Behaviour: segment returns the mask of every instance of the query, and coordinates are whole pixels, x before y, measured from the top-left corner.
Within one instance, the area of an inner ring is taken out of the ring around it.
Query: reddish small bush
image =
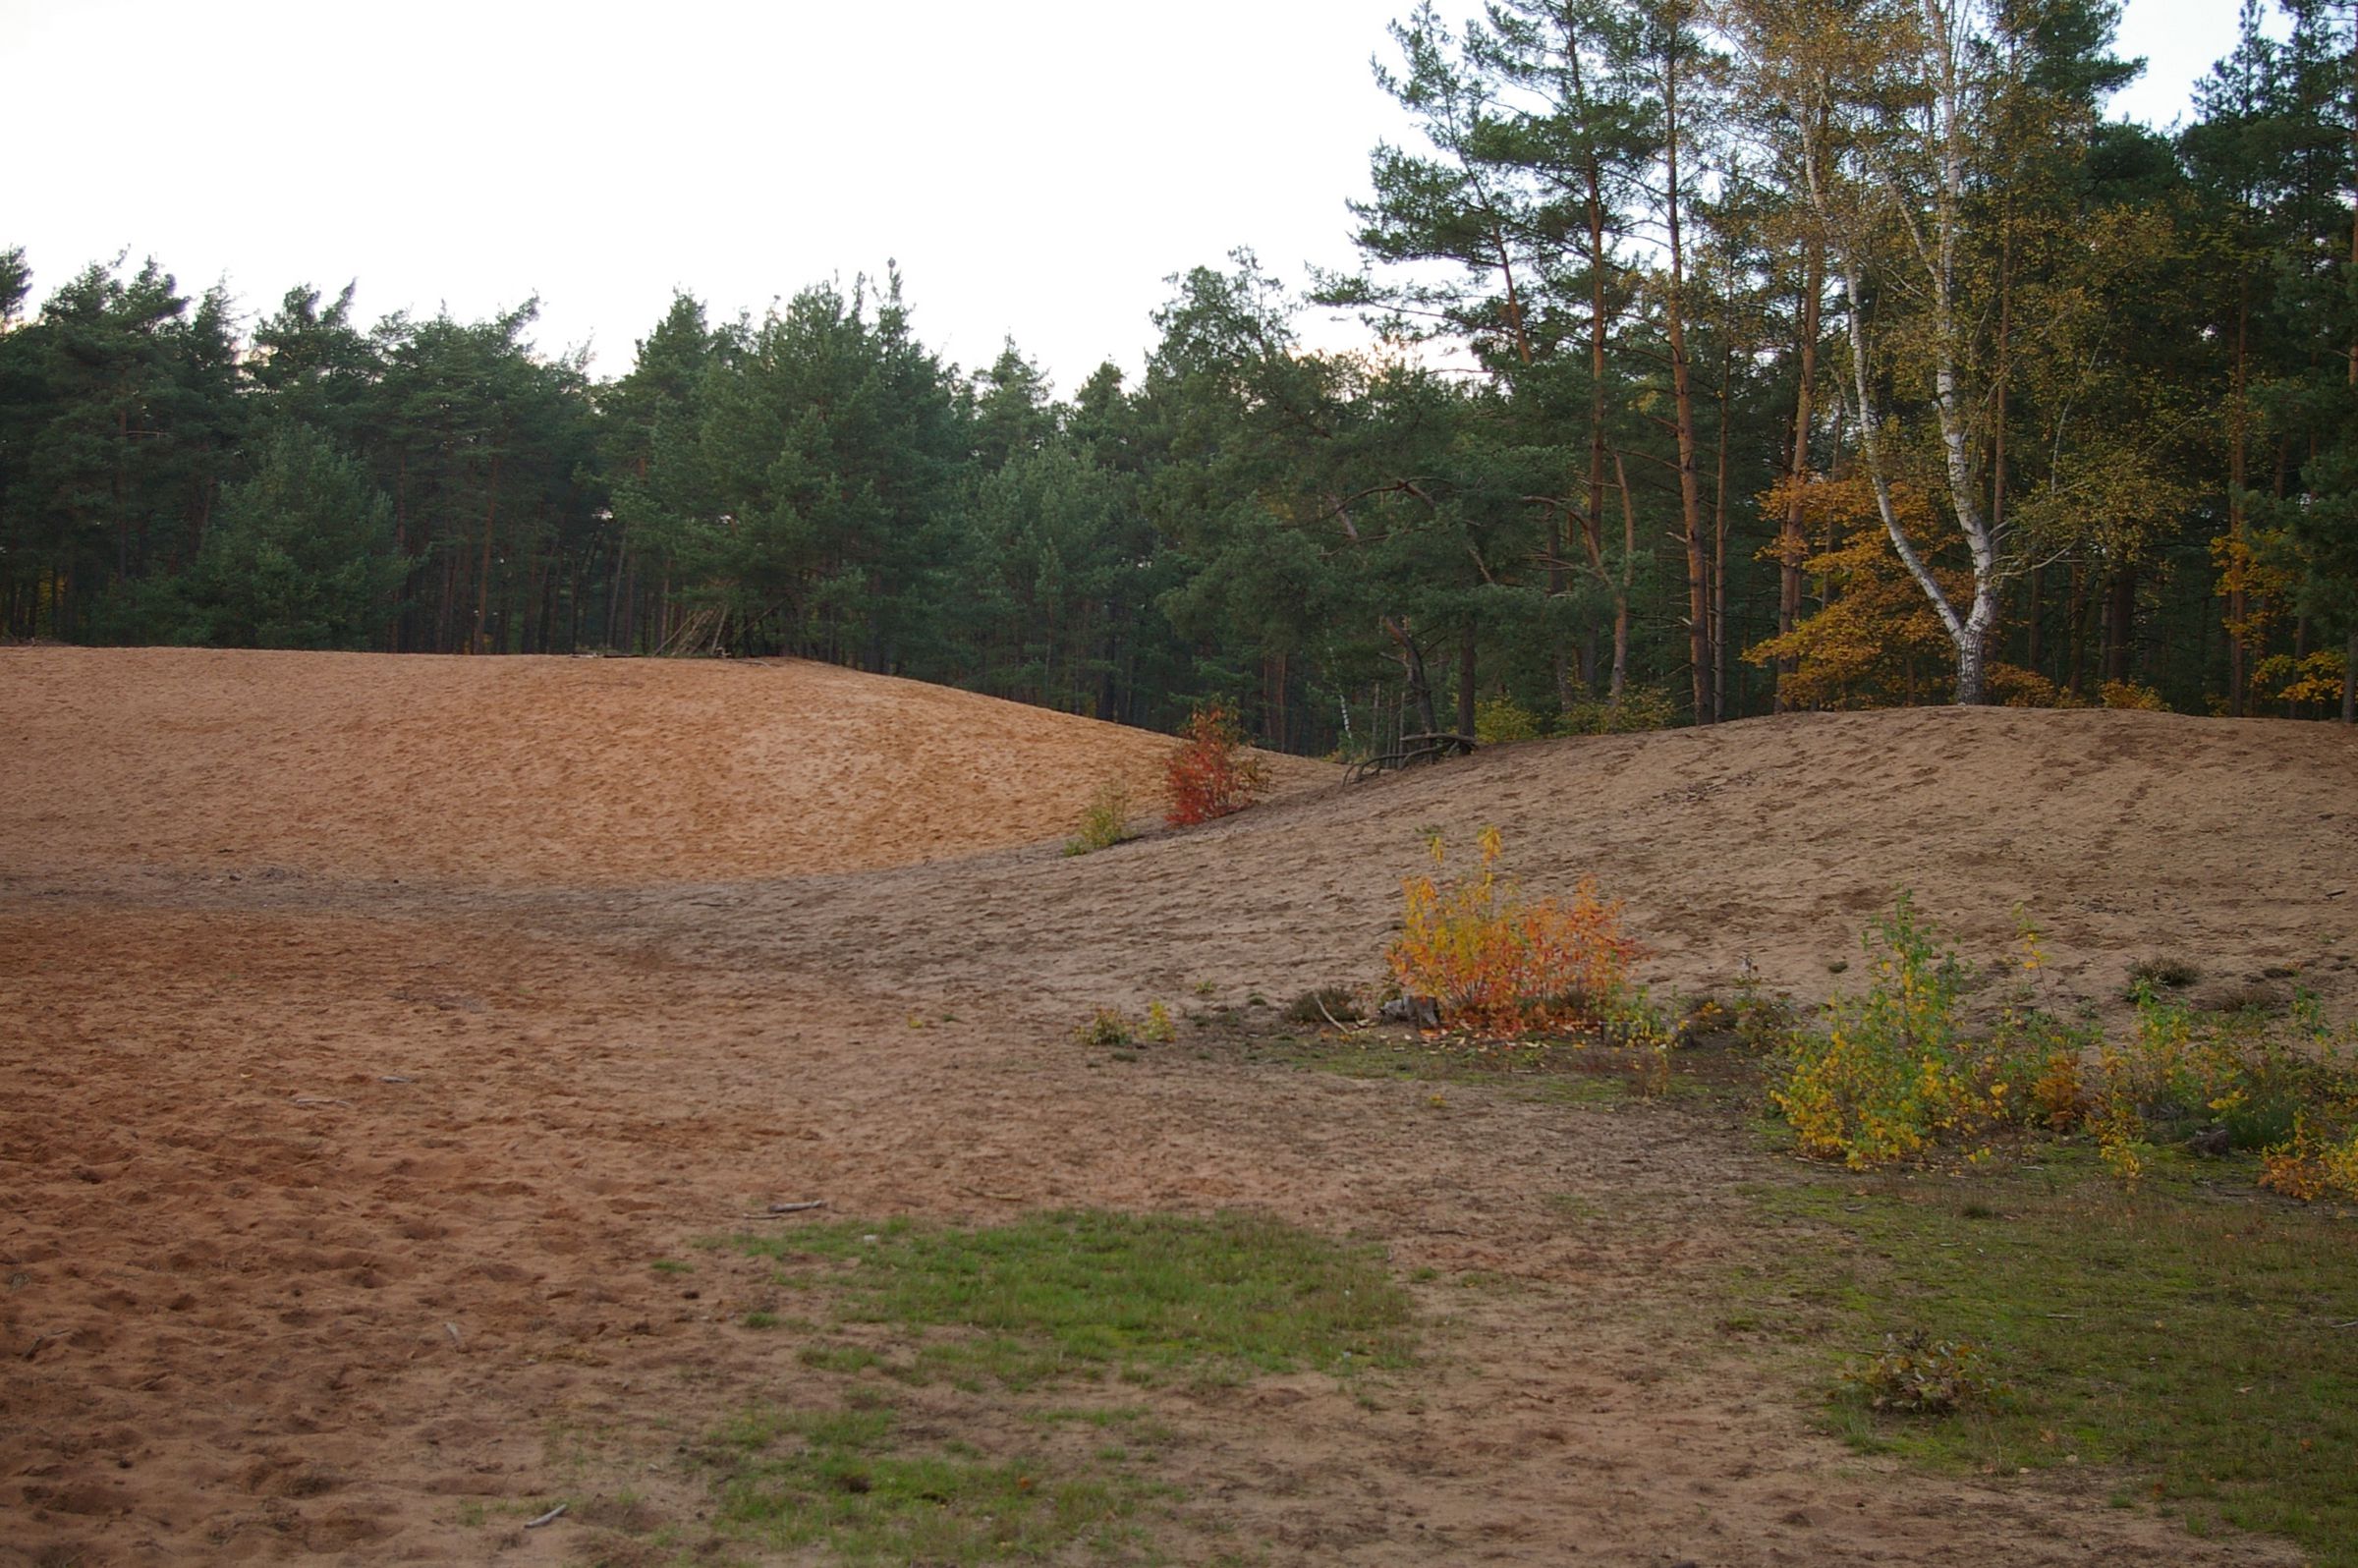
[[[1267,788],[1266,771],[1249,750],[1235,717],[1222,705],[1214,703],[1194,713],[1167,764],[1167,824],[1174,826],[1194,825],[1243,810]]]

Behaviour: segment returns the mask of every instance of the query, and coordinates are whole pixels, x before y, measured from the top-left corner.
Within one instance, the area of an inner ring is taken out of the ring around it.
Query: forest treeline
[[[1396,25],[1379,73],[1420,135],[1373,151],[1373,197],[1349,210],[1362,265],[1287,283],[1244,252],[1175,278],[1142,379],[1105,365],[1060,399],[1016,346],[968,373],[919,338],[897,274],[808,288],[760,319],[717,320],[681,296],[612,381],[534,349],[533,304],[486,320],[353,317],[353,295],[299,287],[252,320],[220,287],[192,299],[158,265],[91,264],[40,300],[24,251],[0,252],[0,620],[13,638],[452,652],[799,653],[1161,728],[1220,699],[1275,747],[1363,751],[1410,730],[1522,734],[1914,702],[2135,703],[2202,712],[2350,717],[2358,643],[2358,9],[2347,0],[2250,0],[2237,43],[2168,131],[2104,117],[2138,66],[2115,55],[2113,0],[1496,0],[1468,22],[1422,9]],[[1296,332],[1309,309],[1356,310],[1383,329],[1376,352],[1311,353]]]

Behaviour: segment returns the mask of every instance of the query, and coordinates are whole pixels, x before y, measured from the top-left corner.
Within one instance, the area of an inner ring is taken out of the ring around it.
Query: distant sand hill
[[[796,660],[739,662],[37,647],[1,650],[0,858],[19,870],[130,863],[191,869],[261,864],[325,874],[484,882],[636,883],[862,870],[948,857],[1068,833],[1097,784],[1116,775],[1131,781],[1141,818],[1157,817],[1167,737],[967,693]],[[1333,775],[1323,764],[1275,757],[1280,782],[1296,787]]]

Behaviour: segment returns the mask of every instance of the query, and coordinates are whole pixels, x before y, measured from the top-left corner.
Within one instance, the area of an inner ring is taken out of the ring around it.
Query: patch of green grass
[[[1651,1054],[1581,1041],[1495,1042],[1449,1039],[1431,1041],[1388,1035],[1301,1036],[1282,1035],[1252,1041],[1246,1058],[1363,1080],[1391,1080],[1494,1088],[1525,1101],[1571,1105],[1609,1106],[1646,1096],[1643,1076],[1651,1067]],[[1702,1085],[1675,1073],[1667,1089],[1672,1095],[1701,1092]]]
[[[1087,1426],[1102,1431],[1118,1428],[1134,1431],[1146,1440],[1159,1441],[1168,1439],[1168,1429],[1153,1422],[1147,1407],[1139,1404],[1104,1407],[1054,1407],[1026,1412],[1023,1419],[1044,1427]]]
[[[798,1361],[804,1366],[849,1375],[883,1365],[883,1358],[874,1351],[866,1347],[841,1344],[816,1344],[804,1347],[798,1354]]]
[[[1081,1211],[1035,1215],[983,1230],[895,1222],[873,1231],[855,1223],[807,1227],[783,1236],[735,1238],[736,1248],[824,1273],[851,1318],[918,1331],[918,1364],[1020,1388],[1062,1376],[1116,1377],[1146,1383],[1182,1369],[1205,1379],[1312,1369],[1334,1371],[1406,1365],[1412,1342],[1409,1304],[1373,1250],[1340,1245],[1263,1217],[1230,1213],[1207,1219]]]
[[[1474,1269],[1458,1272],[1455,1282],[1460,1289],[1510,1292],[1520,1289],[1522,1283],[1510,1275],[1488,1270]]]
[[[1080,1475],[1064,1474],[1034,1454],[990,1457],[962,1444],[926,1445],[903,1439],[894,1411],[881,1405],[829,1411],[758,1410],[742,1414],[713,1434],[703,1453],[715,1470],[720,1523],[776,1548],[822,1546],[840,1562],[967,1564],[1050,1558],[1084,1540],[1107,1555],[1131,1543],[1127,1522],[1141,1503],[1163,1489],[1112,1460]]]
[[[1064,856],[1075,857],[1111,848],[1128,840],[1127,824],[1132,805],[1130,790],[1126,782],[1117,778],[1100,782],[1082,815],[1075,835],[1063,844]]]
[[[1314,1368],[1335,1372],[1407,1365],[1413,1341],[1409,1303],[1373,1249],[1338,1244],[1258,1216],[1227,1214],[1209,1219],[1065,1211],[981,1229],[897,1222],[815,1224],[781,1234],[721,1238],[714,1245],[772,1260],[776,1273],[808,1287],[797,1301],[832,1317],[841,1337],[822,1337],[798,1352],[803,1365],[849,1377],[877,1371],[905,1382],[938,1375],[1012,1403],[1021,1426],[960,1442],[914,1421],[903,1425],[875,1380],[843,1384],[844,1409],[761,1407],[743,1412],[694,1450],[712,1475],[719,1529],[752,1544],[847,1563],[973,1563],[1055,1560],[1160,1561],[1136,1514],[1175,1493],[1153,1474],[1157,1457],[1179,1438],[1142,1403],[1096,1403],[1117,1387],[1182,1376],[1205,1381]],[[1062,1383],[1090,1385],[1063,1404],[1024,1391]]]
[[[2164,1157],[2137,1190],[2122,1190],[2077,1146],[2046,1151],[2044,1166],[1964,1177],[1919,1173],[1833,1180],[1759,1196],[1780,1229],[1776,1260],[1738,1292],[1739,1320],[1806,1343],[1827,1383],[1874,1352],[1885,1334],[1920,1330],[1979,1346],[2002,1391],[1977,1408],[1938,1418],[1882,1416],[1854,1394],[1829,1399],[1828,1423],[1855,1445],[1937,1465],[2001,1472],[2067,1464],[2120,1467],[2124,1489],[2177,1510],[2198,1530],[2218,1523],[2293,1538],[2328,1568],[2358,1568],[2358,1492],[2349,1480],[2358,1438],[2358,1231],[2349,1217],[2217,1184],[2190,1161]]]
[[[681,1260],[664,1259],[651,1261],[649,1267],[655,1272],[675,1274],[685,1274],[694,1272],[694,1265]]]

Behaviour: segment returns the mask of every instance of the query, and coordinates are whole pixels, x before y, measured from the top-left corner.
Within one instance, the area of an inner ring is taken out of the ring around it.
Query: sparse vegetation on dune
[[[2060,1018],[2036,1004],[2036,980],[2043,962],[2037,931],[2024,920],[2020,946],[2008,965],[2011,989],[1997,1015],[1977,1027],[1964,1014],[1966,968],[1905,895],[1868,932],[1869,979],[1863,990],[1831,1001],[1815,1027],[1780,1018],[1766,1040],[1777,1057],[1769,1096],[1805,1153],[1863,1167],[1942,1150],[1992,1158],[1991,1141],[2038,1135],[2092,1137],[2105,1164],[2127,1181],[2139,1178],[2162,1144],[2181,1144],[2212,1155],[2258,1153],[2260,1185],[2299,1198],[2358,1198],[2358,1026],[2332,1027],[2313,997],[2302,992],[2286,1017],[2248,1007],[2205,1014],[2157,989],[2156,982],[2190,983],[2192,969],[2168,960],[2135,966],[2134,1016],[2126,1029]]]

